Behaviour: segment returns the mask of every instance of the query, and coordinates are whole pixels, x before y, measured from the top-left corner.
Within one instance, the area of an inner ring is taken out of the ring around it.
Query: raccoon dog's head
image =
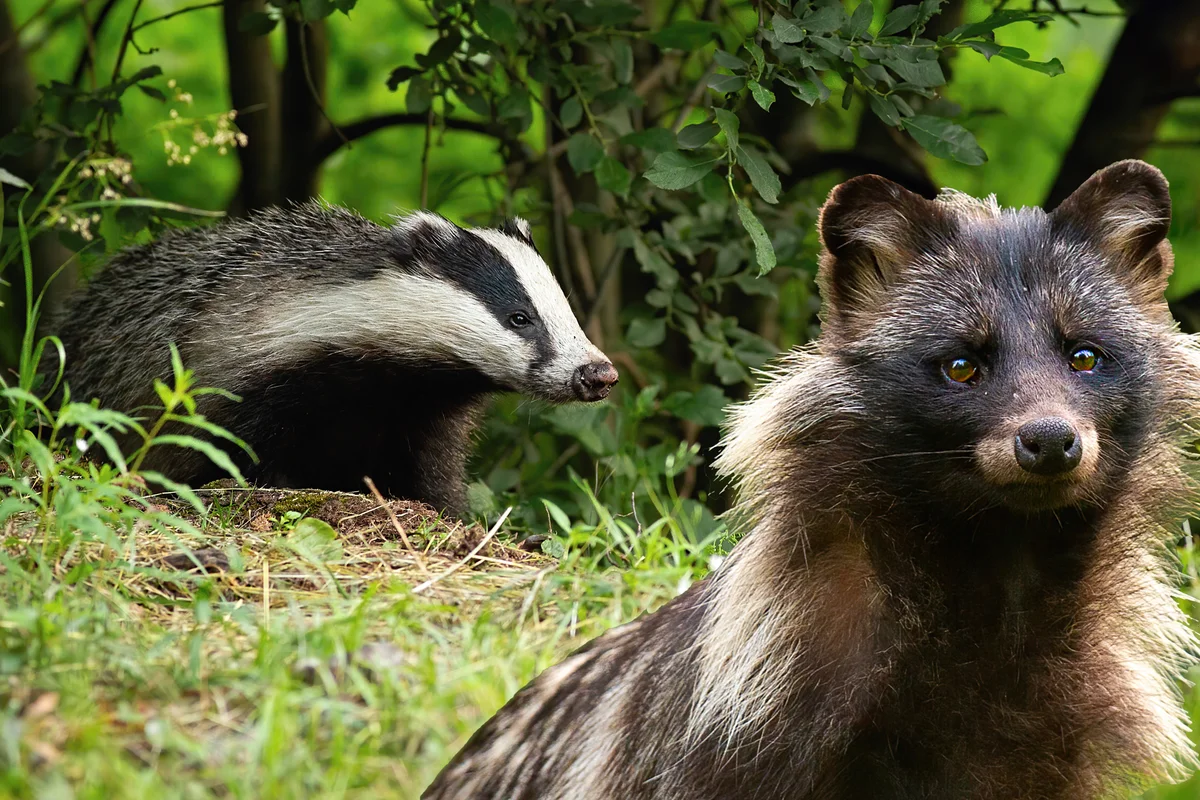
[[[406,268],[399,289],[410,303],[421,303],[423,323],[403,332],[406,346],[415,347],[419,357],[455,367],[466,366],[478,371],[496,386],[554,402],[595,401],[605,398],[619,377],[610,360],[585,336],[553,274],[534,248],[527,221],[512,219],[499,229],[464,229],[437,215],[421,212],[400,219],[392,231],[397,260]]]
[[[1138,161],[1124,161],[1096,173],[1054,211],[1000,209],[992,198],[981,201],[950,192],[931,202],[877,176],[862,176],[835,187],[821,213],[820,228],[825,250],[819,276],[826,304],[823,349],[845,369],[875,444],[863,459],[918,494],[966,510],[998,505],[1025,511],[1103,505],[1151,434],[1163,375],[1156,344],[1172,325],[1162,294],[1173,263],[1166,239],[1171,207],[1166,180],[1157,169]]]

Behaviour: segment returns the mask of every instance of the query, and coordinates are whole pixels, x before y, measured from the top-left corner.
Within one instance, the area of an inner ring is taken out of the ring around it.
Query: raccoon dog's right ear
[[[843,321],[872,308],[906,268],[934,239],[948,237],[954,228],[953,221],[942,206],[877,175],[864,175],[849,180],[835,187],[820,212],[819,231],[824,250],[817,279],[825,300],[827,321]]]

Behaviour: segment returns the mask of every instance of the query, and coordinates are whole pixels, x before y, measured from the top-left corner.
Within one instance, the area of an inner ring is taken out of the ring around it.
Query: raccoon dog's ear
[[[877,175],[863,175],[834,187],[820,212],[819,231],[824,248],[818,278],[826,304],[826,317],[830,320],[852,317],[873,307],[919,253],[926,249],[932,240],[949,236],[955,224],[943,207]]]
[[[1173,266],[1172,250],[1166,240],[1171,214],[1171,202],[1166,179],[1157,168],[1138,160],[1125,160],[1111,165],[1095,173],[1053,211],[1051,217],[1056,228],[1095,243],[1114,258],[1133,289],[1147,300],[1160,300]]]

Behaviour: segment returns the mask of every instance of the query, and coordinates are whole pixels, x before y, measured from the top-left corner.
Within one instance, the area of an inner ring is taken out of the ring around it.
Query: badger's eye
[[[532,324],[531,319],[525,314],[521,312],[515,312],[509,316],[509,321],[512,326],[518,328],[522,328]]]
[[[948,379],[957,383],[965,384],[970,383],[976,380],[978,376],[978,369],[975,364],[965,358],[956,358],[948,361],[943,364],[943,372]]]
[[[1100,362],[1100,356],[1093,350],[1087,347],[1079,347],[1070,355],[1070,365],[1073,370],[1079,372],[1090,372],[1096,369]]]

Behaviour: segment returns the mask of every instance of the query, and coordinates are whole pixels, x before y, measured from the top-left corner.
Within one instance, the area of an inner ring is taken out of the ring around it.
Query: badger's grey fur
[[[1195,765],[1176,682],[1196,647],[1174,595],[1175,568],[1167,549],[1194,500],[1194,427],[1200,408],[1200,353],[1170,322],[1162,294],[1171,265],[1167,184],[1157,169],[1124,161],[1097,174],[1053,212],[1009,210],[954,194],[929,202],[873,175],[837,186],[822,212],[824,329],[819,342],[784,359],[754,399],[735,410],[718,467],[738,485],[746,536],[712,575],[657,612],[609,632],[536,678],[478,732],[425,793],[427,800],[737,800],[741,798],[1015,800],[1120,797],[1148,782],[1177,778]],[[1025,422],[1054,418],[1075,432],[1054,475],[1023,466],[1022,453],[1038,441]],[[964,357],[982,376],[964,378]]]
[[[74,399],[99,398],[106,406],[128,411],[155,404],[152,380],[171,376],[168,343],[175,343],[199,386],[216,386],[241,396],[241,403],[209,396],[200,405],[207,417],[247,441],[260,457],[257,464],[238,458],[249,480],[270,485],[361,491],[367,475],[387,494],[420,500],[453,512],[463,511],[465,461],[478,411],[489,392],[513,390],[553,402],[601,399],[618,377],[610,362],[584,335],[550,270],[536,253],[525,221],[515,219],[499,229],[465,230],[439,216],[421,211],[384,228],[345,210],[312,203],[285,209],[274,209],[212,227],[181,230],[117,255],[67,308],[59,328],[66,352],[66,380]],[[208,459],[194,450],[166,446],[153,449],[144,467],[195,485],[221,475]]]

